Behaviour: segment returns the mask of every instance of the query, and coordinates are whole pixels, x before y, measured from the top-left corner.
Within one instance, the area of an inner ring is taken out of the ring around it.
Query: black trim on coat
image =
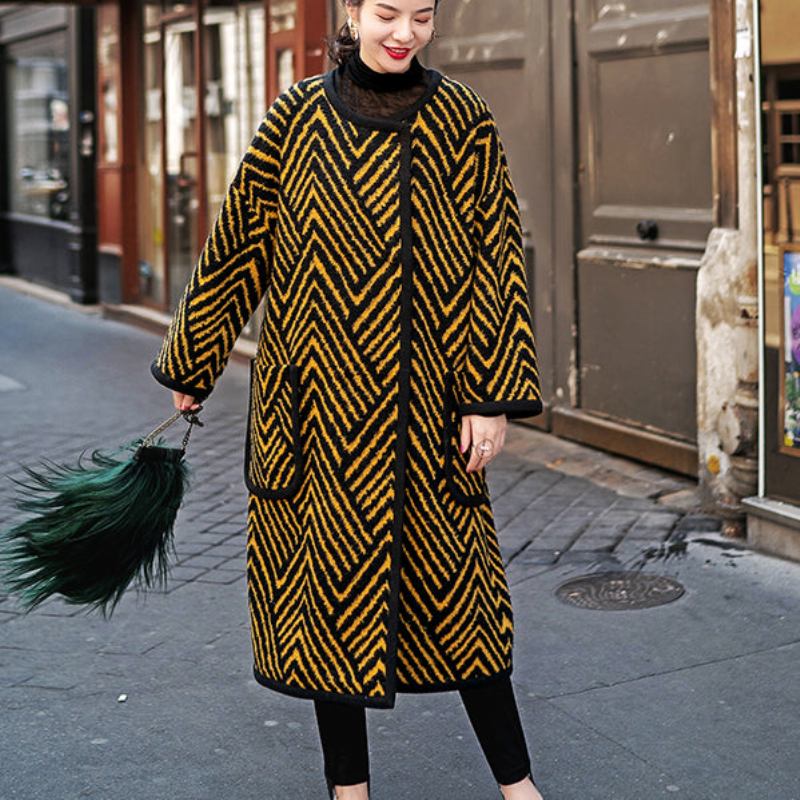
[[[295,697],[314,700],[331,700],[345,704],[382,709],[391,709],[395,707],[396,694],[423,694],[457,690],[483,684],[505,677],[512,677],[514,666],[512,653],[512,662],[509,667],[491,675],[482,675],[462,680],[455,680],[422,686],[398,683],[392,697],[377,698],[371,695],[358,695],[337,693],[320,689],[307,689],[290,685],[284,682],[271,679],[260,672],[254,661],[252,670],[254,678],[259,684],[283,694]]]
[[[394,695],[381,698],[370,695],[345,694],[319,689],[308,689],[291,685],[283,681],[278,681],[264,675],[259,671],[256,663],[253,662],[253,674],[256,681],[261,685],[286,695],[315,700],[331,700],[345,704],[367,707],[391,709],[395,706],[395,699]]]
[[[459,404],[459,414],[464,415],[470,414],[487,415],[497,415],[504,414],[510,419],[530,417],[536,416],[542,413],[543,407],[541,400],[533,400],[522,399],[518,400],[492,401],[466,403]]]
[[[152,360],[150,367],[150,371],[153,377],[161,384],[175,391],[192,396],[196,402],[200,403],[207,399],[211,392],[210,390],[204,390],[175,380],[163,372],[157,365],[157,360]]]
[[[250,492],[261,498],[268,499],[288,498],[296,492],[302,482],[303,472],[303,461],[300,420],[299,415],[300,399],[299,364],[278,364],[274,366],[283,372],[279,379],[283,381],[288,374],[291,389],[292,455],[294,466],[294,475],[286,486],[274,489],[259,485],[252,481],[250,475],[251,453],[251,441],[253,434],[251,430],[254,393],[254,378],[257,365],[257,358],[250,358],[250,365],[248,414],[247,416],[244,461],[244,482]]]
[[[400,196],[401,268],[400,351],[397,447],[395,478],[395,500],[393,521],[389,603],[389,624],[387,658],[387,696],[394,706],[396,690],[396,656],[398,641],[400,581],[405,504],[406,452],[409,418],[412,342],[413,256],[413,232],[411,216],[411,166],[412,160],[410,122],[404,121],[400,133]]]

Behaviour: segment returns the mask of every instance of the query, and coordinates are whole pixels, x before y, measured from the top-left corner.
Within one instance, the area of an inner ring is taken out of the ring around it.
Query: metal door
[[[696,273],[713,221],[708,3],[695,0],[627,0],[623,3],[600,0],[575,0],[578,163],[578,250],[575,257],[576,357],[572,404],[576,411],[563,417],[557,428],[578,431],[593,443],[625,452],[619,442],[639,438],[662,452],[649,459],[669,464],[670,442],[678,449],[674,461],[692,464],[685,451],[697,442],[695,296]]]

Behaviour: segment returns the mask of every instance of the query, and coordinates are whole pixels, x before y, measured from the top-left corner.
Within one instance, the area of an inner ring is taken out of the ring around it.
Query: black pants
[[[505,676],[459,690],[467,714],[496,781],[502,784],[512,784],[525,778],[532,768],[510,678]],[[336,785],[350,785],[366,782],[369,775],[369,762],[365,707],[334,701],[314,700],[315,709],[322,747],[325,773]]]

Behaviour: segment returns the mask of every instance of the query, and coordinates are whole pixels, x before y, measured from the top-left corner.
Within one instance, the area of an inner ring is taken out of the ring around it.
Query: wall
[[[713,228],[698,274],[696,327],[698,360],[698,437],[700,486],[707,502],[730,517],[729,527],[740,533],[740,498],[755,493],[757,484],[758,343],[757,328],[757,195],[755,158],[757,150],[753,82],[754,78],[752,0],[735,0],[736,48],[735,60],[737,133],[738,228]]]

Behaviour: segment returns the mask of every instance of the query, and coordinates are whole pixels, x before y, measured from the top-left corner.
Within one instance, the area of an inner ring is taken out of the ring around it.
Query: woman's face
[[[347,11],[358,27],[361,59],[370,67],[379,72],[403,72],[408,68],[414,56],[430,42],[434,25],[434,0],[363,0],[359,6],[353,6],[347,3]]]

